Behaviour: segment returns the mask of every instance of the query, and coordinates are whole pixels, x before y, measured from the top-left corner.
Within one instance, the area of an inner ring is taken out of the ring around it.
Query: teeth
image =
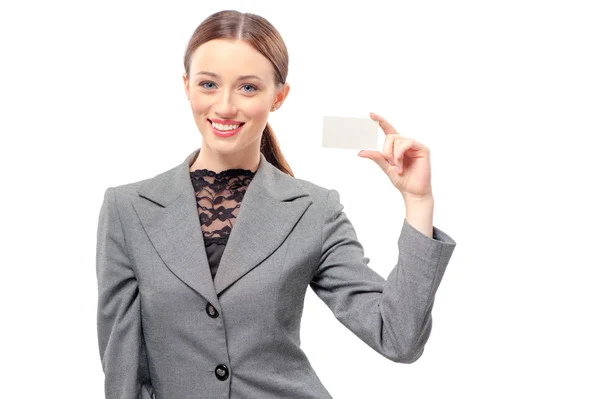
[[[238,125],[224,125],[213,122],[212,121],[212,126],[219,130],[223,131],[234,130],[238,128],[240,126]]]

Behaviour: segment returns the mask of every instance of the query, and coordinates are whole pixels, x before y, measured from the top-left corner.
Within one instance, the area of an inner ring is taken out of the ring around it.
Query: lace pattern
[[[205,245],[215,244],[225,245],[230,234],[243,198],[248,187],[256,172],[245,169],[228,169],[218,173],[207,169],[197,169],[190,172],[190,176],[196,195],[196,199],[199,217]]]

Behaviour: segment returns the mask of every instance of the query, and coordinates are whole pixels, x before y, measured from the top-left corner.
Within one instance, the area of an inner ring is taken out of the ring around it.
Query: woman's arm
[[[313,290],[329,307],[337,319],[377,352],[395,362],[412,363],[421,356],[431,331],[432,323],[431,312],[436,292],[456,244],[452,238],[432,225],[433,237],[428,237],[404,220],[398,243],[398,261],[386,280],[367,265],[371,259],[364,256],[364,251],[352,225],[345,214],[337,190],[330,190],[324,215],[321,258],[310,285]]]
[[[104,200],[100,211],[97,235],[96,268],[98,287],[97,330],[100,356],[105,377],[105,398],[110,399],[143,399],[153,397],[141,328],[140,299],[137,281],[132,268],[119,215],[114,187],[109,187],[104,194]]]

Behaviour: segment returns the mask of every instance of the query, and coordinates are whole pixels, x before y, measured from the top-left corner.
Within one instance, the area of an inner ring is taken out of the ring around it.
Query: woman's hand
[[[412,139],[400,136],[389,122],[377,114],[370,113],[371,119],[376,120],[386,135],[382,153],[376,151],[362,150],[357,154],[364,158],[372,159],[388,176],[393,184],[402,194],[405,199],[410,198],[418,199],[432,197],[430,154],[429,148]]]

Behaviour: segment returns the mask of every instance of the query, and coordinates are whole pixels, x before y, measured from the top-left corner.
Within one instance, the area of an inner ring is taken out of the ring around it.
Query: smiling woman
[[[420,358],[432,328],[431,311],[436,292],[455,245],[455,240],[431,224],[433,204],[426,196],[407,205],[407,213],[398,242],[398,260],[387,280],[368,266],[369,260],[341,204],[339,192],[293,176],[280,151],[267,119],[270,113],[282,105],[290,89],[286,82],[288,57],[284,42],[270,23],[260,16],[225,10],[206,18],[194,32],[185,53],[183,83],[196,126],[202,135],[202,146],[191,152],[179,165],[148,179],[108,188],[100,211],[96,259],[99,297],[97,315],[99,349],[105,376],[105,398],[138,399],[237,398],[331,399],[300,345],[300,326],[308,286],[329,308],[335,317],[365,343],[392,362],[411,363]],[[419,173],[428,176],[428,151],[424,151]],[[396,136],[384,119],[378,119],[389,138]],[[428,179],[413,179],[418,183],[429,187]],[[420,222],[418,230],[408,220]]]

